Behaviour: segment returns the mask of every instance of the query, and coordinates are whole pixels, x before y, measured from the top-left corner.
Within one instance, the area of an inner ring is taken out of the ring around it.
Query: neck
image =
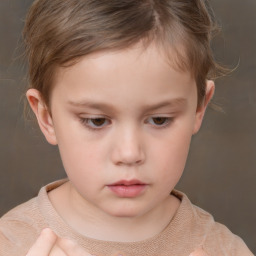
[[[87,237],[100,240],[122,242],[132,242],[141,241],[152,237],[160,233],[170,222],[177,210],[180,204],[180,201],[172,195],[163,202],[159,203],[159,206],[141,216],[129,217],[116,217],[108,214],[102,211],[93,205],[84,200],[74,189],[70,183],[65,183],[49,197],[57,211],[66,222],[75,230],[79,233]],[[67,199],[63,203],[63,198]]]

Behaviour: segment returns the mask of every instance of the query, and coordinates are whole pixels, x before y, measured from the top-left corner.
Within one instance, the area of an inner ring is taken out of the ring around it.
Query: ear
[[[50,113],[42,98],[41,94],[38,90],[34,89],[29,89],[26,94],[26,96],[31,108],[36,116],[39,126],[45,137],[48,142],[53,145],[56,145],[57,143],[54,127],[52,118]]]
[[[206,91],[204,99],[201,105],[197,108],[195,122],[194,126],[193,133],[194,134],[198,132],[201,126],[206,109],[208,105],[208,104],[212,98],[214,94],[215,86],[214,82],[211,80],[207,80],[206,85]]]

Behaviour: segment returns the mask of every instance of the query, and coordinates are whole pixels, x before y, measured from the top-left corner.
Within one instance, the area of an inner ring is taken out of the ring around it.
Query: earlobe
[[[193,132],[193,134],[196,134],[199,130],[201,126],[206,109],[208,105],[214,94],[215,86],[214,82],[211,80],[207,80],[206,85],[206,91],[204,99],[201,106],[197,109],[195,122]]]
[[[53,145],[56,145],[57,143],[54,127],[51,115],[41,96],[41,94],[38,90],[34,89],[29,89],[26,94],[26,96],[31,108],[36,116],[39,126],[45,137],[48,142]]]

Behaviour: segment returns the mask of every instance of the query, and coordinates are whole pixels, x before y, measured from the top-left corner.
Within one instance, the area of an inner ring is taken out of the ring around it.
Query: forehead
[[[187,78],[191,78],[192,74],[185,64],[185,53],[181,56],[180,52],[185,52],[182,46],[179,46],[180,49],[175,48],[170,46],[166,47],[155,42],[148,44],[146,44],[142,41],[125,49],[117,49],[103,50],[91,53],[76,60],[62,67],[57,68],[55,83],[58,82],[62,77],[75,72],[78,74],[80,72],[92,71],[96,70],[103,76],[108,70],[111,71],[115,70],[119,73],[122,71],[126,71],[127,75],[137,64],[139,66],[138,73],[145,71],[155,71],[151,75],[159,73],[160,76],[161,72],[163,76],[171,70],[175,70],[177,73],[182,74]],[[111,79],[111,76],[107,77]]]
[[[61,96],[69,102],[82,102],[90,100],[97,102],[114,101],[121,106],[125,101],[125,104],[133,103],[134,105],[144,103],[148,105],[170,100],[172,98],[184,98],[189,97],[190,93],[196,91],[196,86],[194,80],[189,72],[173,68],[166,56],[154,45],[145,48],[140,45],[133,46],[135,47],[117,51],[105,51],[92,54],[81,59],[75,64],[69,67],[59,69],[55,81],[53,93],[57,91],[58,96]]]

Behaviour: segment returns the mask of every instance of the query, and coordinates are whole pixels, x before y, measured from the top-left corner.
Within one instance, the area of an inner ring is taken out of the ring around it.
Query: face
[[[199,128],[205,107],[197,110],[197,94],[195,81],[188,72],[182,72],[171,67],[163,56],[154,45],[149,46],[146,50],[138,45],[132,48],[115,52],[102,52],[85,57],[79,62],[71,67],[59,70],[51,97],[51,116],[46,111],[44,120],[40,122],[40,114],[37,113],[41,128],[49,142],[58,144],[64,167],[71,182],[73,191],[89,208],[114,216],[130,217],[141,216],[162,206],[168,201],[169,195],[181,177],[188,153],[191,137]],[[33,108],[32,97],[30,101]],[[39,97],[38,104],[41,102]]]

